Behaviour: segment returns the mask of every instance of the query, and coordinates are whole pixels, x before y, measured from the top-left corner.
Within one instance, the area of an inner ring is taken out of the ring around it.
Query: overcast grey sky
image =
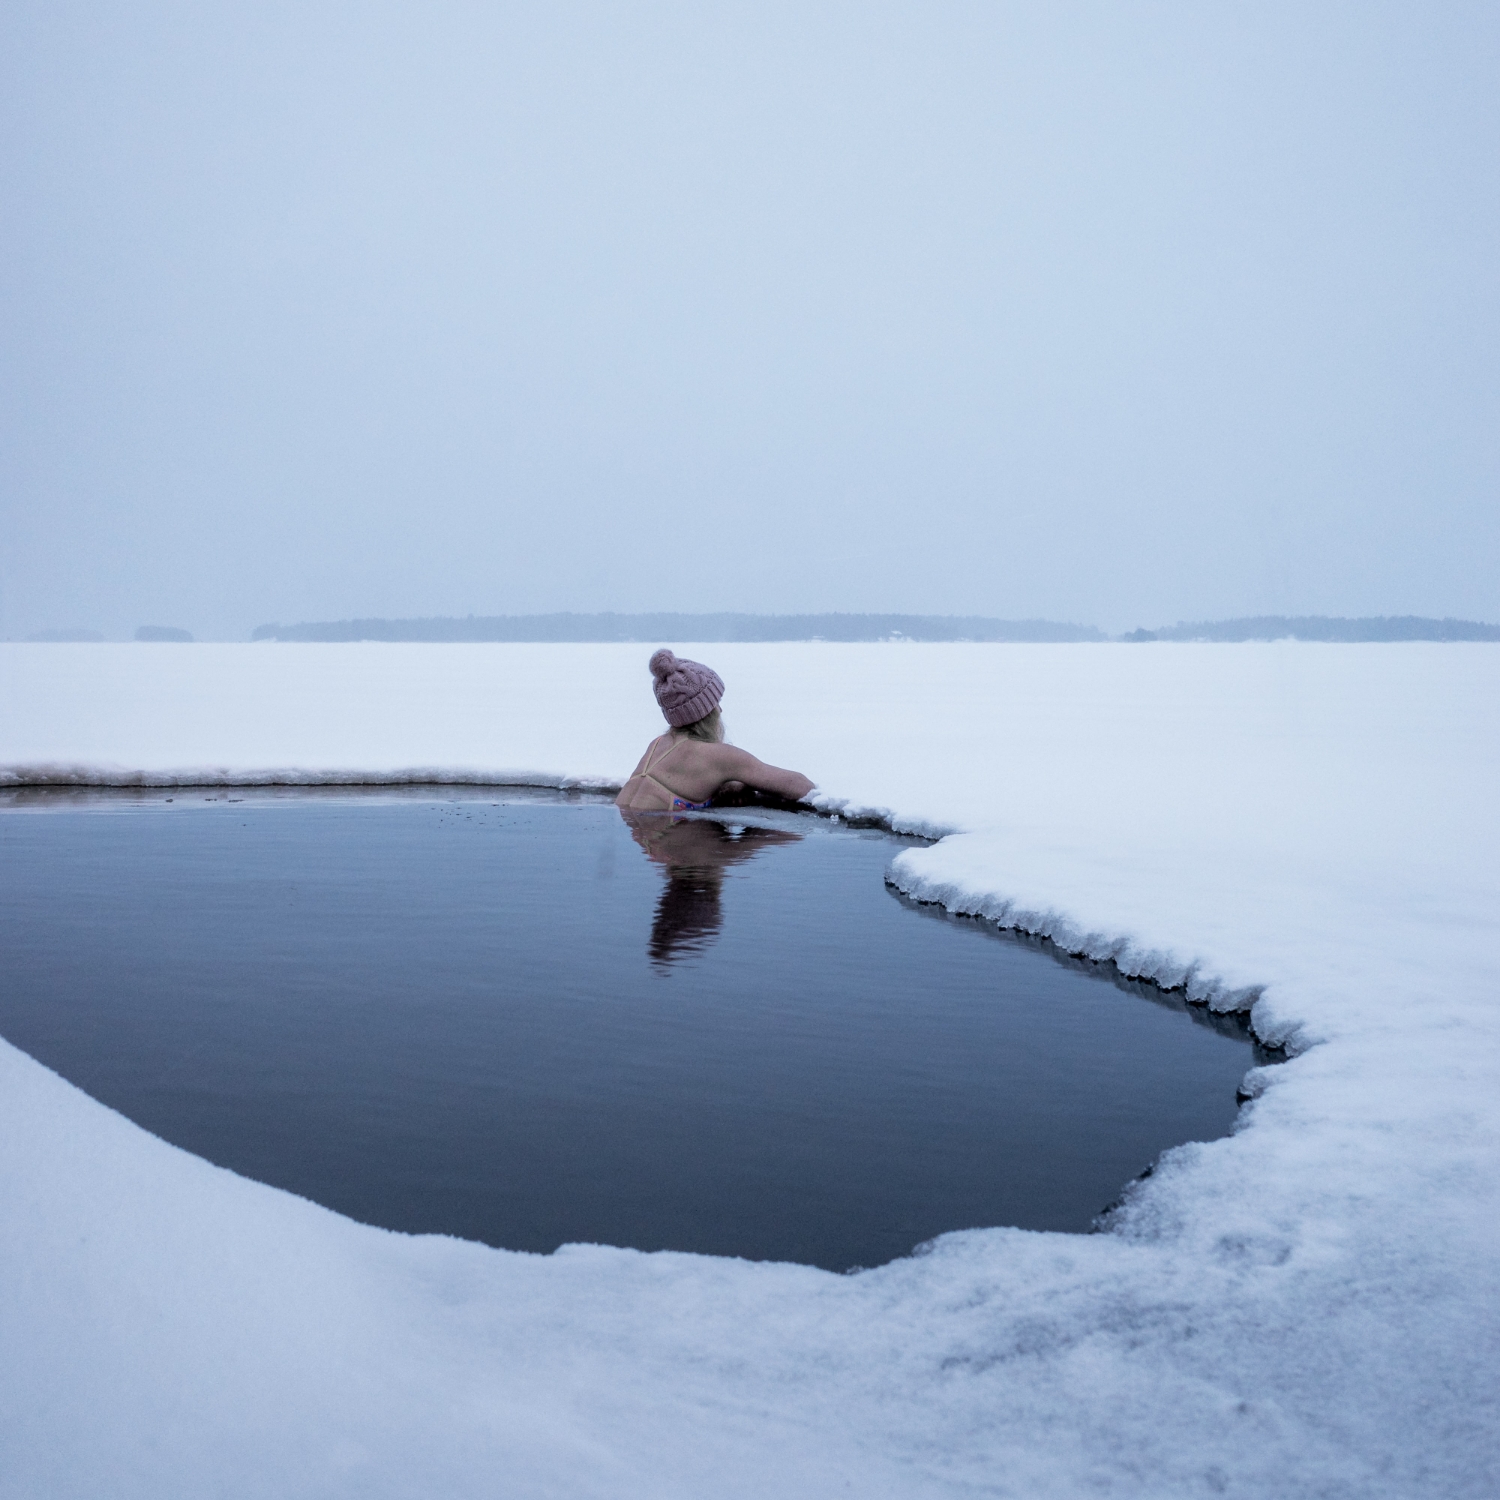
[[[77,625],[124,637],[144,622],[237,639],[261,621],[574,609],[896,610],[1073,619],[1113,628],[1250,613],[1416,613],[1500,619],[1500,5],[1486,3],[834,4],[97,4],[13,0],[0,11],[0,637]]]

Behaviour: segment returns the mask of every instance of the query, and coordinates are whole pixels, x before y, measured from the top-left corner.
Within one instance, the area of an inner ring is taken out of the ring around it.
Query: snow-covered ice
[[[368,1228],[165,1146],[5,1044],[0,1054],[0,1496],[397,1495],[611,1496],[1036,1495],[1489,1496],[1500,1490],[1500,1047],[1500,775],[1500,647],[1487,645],[680,645],[725,676],[725,716],[736,740],[817,778],[824,804],[946,837],[898,857],[892,874],[907,891],[1021,926],[1251,1015],[1294,1058],[1256,1075],[1235,1136],[1170,1152],[1103,1234],[1069,1237],[990,1228],[945,1237],[928,1253],[859,1275],[587,1246],[540,1258]],[[643,646],[35,646],[0,646],[0,783],[433,778],[612,783],[656,729]]]

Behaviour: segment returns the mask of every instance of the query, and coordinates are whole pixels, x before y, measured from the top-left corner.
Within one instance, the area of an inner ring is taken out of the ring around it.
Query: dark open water
[[[801,1261],[837,1269],[883,1263],[942,1231],[992,1224],[1081,1231],[1168,1145],[1227,1133],[1252,1049],[1237,1027],[988,927],[914,906],[882,883],[900,840],[804,817],[733,813],[630,828],[613,806],[590,799],[428,789],[402,794],[157,793],[108,797],[12,795],[0,816],[0,1034],[151,1131],[210,1160],[379,1225],[543,1252],[573,1240]]]

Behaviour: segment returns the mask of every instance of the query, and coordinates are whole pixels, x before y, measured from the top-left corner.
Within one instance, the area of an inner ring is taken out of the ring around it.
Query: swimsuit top
[[[670,811],[706,810],[711,804],[712,798],[699,802],[690,801],[680,796],[652,773],[652,768],[660,766],[683,741],[673,740],[669,746],[653,759],[649,749],[645,763],[630,779],[642,778],[652,782],[671,799]]]

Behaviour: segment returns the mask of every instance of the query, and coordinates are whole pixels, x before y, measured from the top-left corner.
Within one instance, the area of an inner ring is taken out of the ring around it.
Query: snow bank
[[[692,645],[727,678],[726,717],[736,740],[818,778],[824,805],[948,837],[898,857],[892,875],[910,893],[1023,926],[1224,1007],[1251,1006],[1256,1028],[1297,1055],[1256,1075],[1235,1136],[1170,1152],[1099,1236],[1079,1237],[990,1229],[945,1237],[930,1253],[857,1275],[583,1246],[539,1258],[361,1227],[164,1146],[0,1043],[0,1495],[1049,1495],[1483,1496],[1497,1490],[1500,1168],[1500,873],[1500,647],[1240,646]],[[10,782],[384,780],[426,767],[445,778],[612,784],[656,729],[643,648],[626,646],[37,646],[0,646],[0,775]]]

